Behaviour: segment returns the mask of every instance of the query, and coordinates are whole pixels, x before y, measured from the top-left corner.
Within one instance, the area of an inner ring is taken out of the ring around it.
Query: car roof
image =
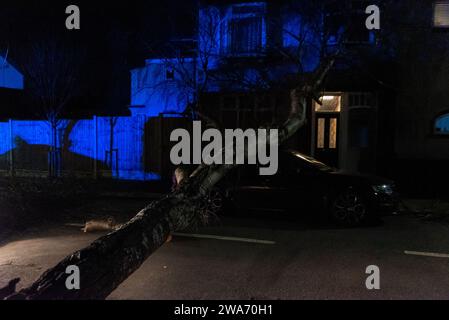
[[[304,154],[296,150],[290,149],[289,149],[285,151],[286,153],[291,155],[307,163],[321,168],[325,168],[332,169],[330,166],[310,156]]]

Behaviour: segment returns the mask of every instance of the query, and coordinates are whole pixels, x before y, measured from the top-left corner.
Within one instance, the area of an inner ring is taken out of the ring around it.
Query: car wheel
[[[224,200],[224,198],[222,192],[218,189],[213,188],[209,193],[207,197],[206,204],[207,202],[207,209],[210,213],[215,214],[216,214],[220,213],[223,208]]]
[[[362,197],[354,190],[350,189],[336,196],[331,206],[330,212],[332,220],[339,225],[347,227],[352,227],[357,226],[361,224],[366,220],[367,216],[367,207]]]

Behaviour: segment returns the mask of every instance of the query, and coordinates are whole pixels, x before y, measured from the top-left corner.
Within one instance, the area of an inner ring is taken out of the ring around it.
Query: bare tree
[[[195,17],[197,27],[195,31],[196,36],[182,39],[173,39],[166,42],[162,45],[158,43],[150,43],[144,41],[149,52],[155,56],[160,57],[163,68],[159,69],[156,74],[149,74],[147,69],[141,78],[144,80],[150,77],[158,80],[149,85],[144,83],[140,86],[140,90],[145,90],[150,92],[150,94],[159,94],[165,97],[171,97],[176,96],[179,103],[183,102],[186,103],[186,112],[190,112],[194,119],[199,113],[202,94],[207,91],[210,84],[218,79],[213,72],[213,65],[216,64],[221,57],[220,52],[220,45],[218,41],[224,20],[219,10],[214,7],[205,7],[200,10],[196,7],[190,16]],[[164,75],[167,69],[172,75],[169,79]]]
[[[88,246],[68,256],[55,266],[44,273],[30,286],[17,293],[11,295],[6,299],[104,299],[137,269],[154,252],[163,244],[171,232],[184,229],[193,225],[202,225],[209,217],[203,208],[208,207],[209,197],[213,189],[222,178],[237,166],[229,164],[215,165],[208,165],[202,164],[186,179],[181,182],[180,187],[144,208],[135,217],[115,231],[98,239]],[[290,110],[288,118],[283,124],[276,127],[279,131],[279,144],[283,143],[306,123],[306,102],[308,98],[317,96],[325,77],[335,62],[335,55],[328,59],[322,59],[320,65],[309,80],[295,86],[290,90]],[[80,270],[82,281],[82,287],[78,290],[67,290],[65,283],[66,279],[66,268],[70,265],[76,265]]]
[[[26,90],[33,96],[37,106],[37,113],[47,121],[50,127],[51,133],[51,142],[49,156],[50,175],[57,175],[59,158],[58,137],[58,129],[61,123],[63,112],[67,106],[68,102],[74,97],[77,87],[77,80],[79,73],[79,65],[83,54],[77,50],[60,40],[49,37],[39,42],[31,43],[20,59],[21,63],[20,68],[23,73],[26,80]]]
[[[121,283],[131,274],[155,251],[164,243],[170,232],[185,228],[197,223],[201,223],[204,217],[199,214],[207,201],[209,192],[229,171],[237,165],[200,165],[187,180],[182,183],[179,189],[152,203],[142,210],[132,219],[118,230],[100,238],[87,247],[68,256],[54,267],[48,270],[30,286],[17,293],[11,295],[6,299],[104,299]],[[325,76],[334,63],[334,59],[330,59],[318,70],[314,82],[310,85],[299,87],[292,90],[290,95],[291,101],[290,115],[286,122],[279,127],[279,143],[284,142],[305,124],[306,104],[306,98],[313,92],[318,90]],[[66,279],[66,268],[70,265],[76,265],[80,269],[83,286],[78,290],[67,290],[65,283]]]

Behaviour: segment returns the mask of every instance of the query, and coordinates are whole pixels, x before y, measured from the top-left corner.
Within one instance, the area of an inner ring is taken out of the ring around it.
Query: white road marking
[[[174,236],[187,237],[198,238],[211,239],[229,241],[245,242],[250,243],[263,244],[272,245],[276,244],[276,242],[267,240],[263,240],[246,238],[233,237],[223,236],[213,235],[201,234],[179,233],[173,233]]]
[[[410,255],[427,256],[432,257],[445,258],[449,258],[449,254],[439,253],[424,252],[412,251],[404,251],[405,254]]]

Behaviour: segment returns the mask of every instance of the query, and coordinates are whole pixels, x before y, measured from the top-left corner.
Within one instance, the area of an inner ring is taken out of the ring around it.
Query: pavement
[[[449,226],[433,222],[424,222],[412,215],[386,217],[382,225],[373,227],[346,229],[314,226],[301,222],[283,221],[278,219],[242,218],[224,218],[219,225],[202,229],[196,232],[204,237],[176,236],[146,260],[144,264],[110,295],[109,299],[328,299],[449,299],[449,254]],[[83,234],[78,229],[62,226],[47,226],[49,227],[29,230],[12,238],[0,245],[0,287],[6,284],[8,280],[18,276],[22,279],[17,288],[30,284],[43,272],[68,254],[87,245],[102,234]],[[366,268],[371,265],[379,266],[380,273],[380,290],[367,290],[365,283],[367,277]],[[431,256],[432,252],[442,256]],[[413,254],[404,254],[408,250]]]

